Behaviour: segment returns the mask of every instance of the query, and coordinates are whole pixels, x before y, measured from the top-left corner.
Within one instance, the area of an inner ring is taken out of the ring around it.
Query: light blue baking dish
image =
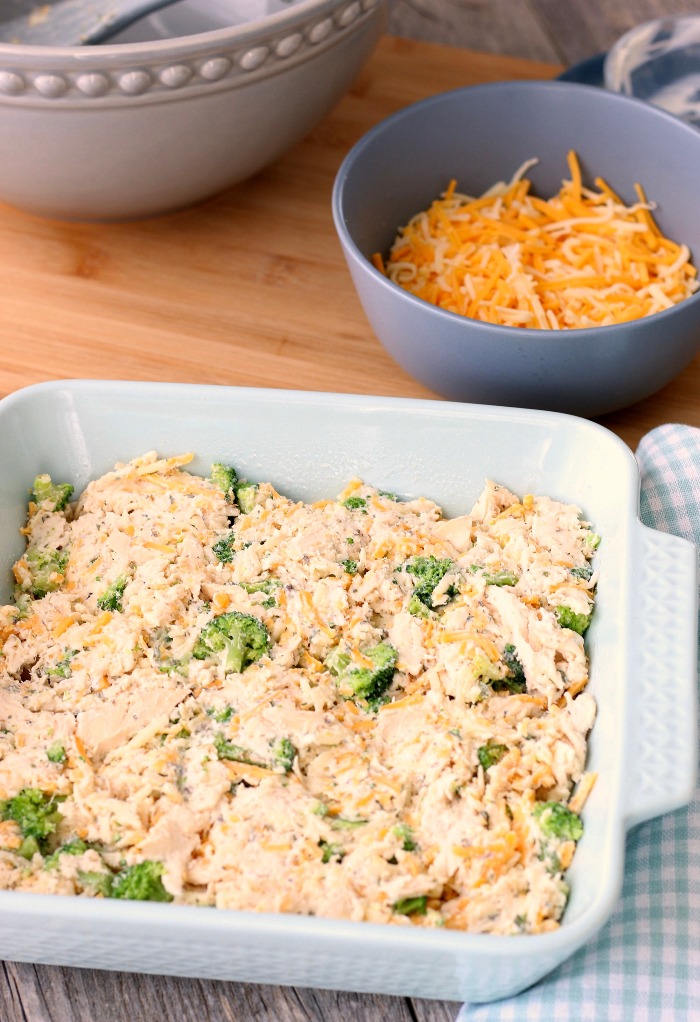
[[[230,460],[250,479],[270,479],[281,492],[304,499],[335,495],[354,474],[406,497],[424,494],[440,502],[449,516],[468,511],[488,475],[518,492],[541,492],[578,504],[602,535],[597,613],[587,638],[591,657],[591,691],[599,702],[588,767],[600,775],[584,810],[585,831],[569,874],[573,892],[560,929],[543,935],[502,937],[281,915],[214,911],[201,908],[0,892],[0,957],[13,960],[481,1002],[510,995],[534,983],[584,944],[609,919],[621,890],[626,830],[635,824],[687,803],[694,788],[696,737],[696,563],[694,547],[686,541],[645,528],[638,519],[638,473],[633,455],[618,437],[592,422],[556,413],[474,405],[375,397],[167,384],[62,381],[25,388],[0,402],[0,599],[10,598],[11,565],[23,547],[19,533],[33,476],[44,471],[73,482],[77,490],[118,462],[155,448],[164,455],[195,451],[194,470],[207,473],[212,460]]]

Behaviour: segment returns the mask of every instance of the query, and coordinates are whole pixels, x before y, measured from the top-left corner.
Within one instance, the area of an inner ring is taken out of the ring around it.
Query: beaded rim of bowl
[[[174,39],[171,46],[157,44],[132,44],[74,49],[26,48],[0,45],[0,103],[35,104],[60,100],[83,105],[87,100],[133,101],[146,95],[150,99],[219,86],[232,87],[282,70],[286,65],[310,59],[318,50],[336,44],[346,33],[359,29],[387,0],[323,0],[310,10],[290,10],[283,19],[273,16],[264,25],[239,27]]]

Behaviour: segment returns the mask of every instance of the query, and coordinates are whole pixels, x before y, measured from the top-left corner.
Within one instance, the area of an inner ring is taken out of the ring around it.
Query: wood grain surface
[[[120,225],[81,225],[45,221],[0,205],[0,395],[48,379],[78,377],[196,382],[434,397],[393,363],[371,332],[354,293],[332,225],[329,199],[335,171],[349,147],[374,123],[409,102],[458,85],[510,78],[551,77],[559,69],[548,61],[567,63],[599,51],[631,24],[657,13],[662,1],[550,0],[396,0],[388,35],[344,100],[312,134],[279,162],[250,181],[189,211],[156,220]],[[452,1022],[459,1006],[445,1002],[145,976],[7,963],[0,970],[0,1022],[354,1022]],[[600,420],[633,446],[647,429],[670,419],[700,425],[700,359],[663,391],[637,406]],[[451,48],[412,40],[408,36],[454,44]],[[700,9],[700,4],[676,2],[675,9]],[[453,48],[455,43],[489,52]],[[506,52],[538,61],[505,57]]]

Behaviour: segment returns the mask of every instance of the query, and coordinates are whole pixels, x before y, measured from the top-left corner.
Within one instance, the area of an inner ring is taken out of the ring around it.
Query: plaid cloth
[[[626,852],[625,881],[621,900],[610,920],[600,934],[537,985],[514,997],[483,1005],[464,1004],[456,1022],[618,1022],[698,1022],[700,1018],[700,788],[696,790],[691,806],[642,824],[629,833]],[[686,538],[700,545],[700,429],[670,423],[655,429],[642,438],[637,453],[642,478],[641,519],[648,525]]]

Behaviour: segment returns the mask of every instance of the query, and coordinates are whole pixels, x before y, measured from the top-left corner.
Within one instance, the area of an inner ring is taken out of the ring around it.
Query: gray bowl
[[[408,372],[440,395],[453,400],[547,409],[594,417],[634,403],[659,390],[688,365],[700,348],[700,292],[668,310],[640,320],[614,326],[564,331],[550,331],[499,326],[466,318],[435,307],[387,280],[370,262],[373,252],[387,253],[399,226],[430,203],[456,177],[460,190],[479,195],[498,180],[508,180],[524,161],[535,156],[540,161],[528,174],[538,195],[556,194],[568,172],[565,155],[570,148],[578,152],[585,180],[601,176],[628,202],[635,202],[634,182],[639,180],[657,205],[656,218],[666,235],[689,246],[696,266],[700,264],[700,205],[697,201],[697,169],[700,165],[700,131],[643,102],[575,83],[518,81],[480,85],[443,93],[406,108],[377,125],[354,146],[339,169],[333,192],[334,222],[359,298],[375,334],[394,359]]]
[[[286,8],[256,20],[184,36],[100,46],[53,47],[0,44],[0,201],[34,213],[69,220],[118,220],[144,217],[180,209],[240,182],[278,158],[318,123],[346,91],[375,46],[386,20],[386,0],[296,0]]]

